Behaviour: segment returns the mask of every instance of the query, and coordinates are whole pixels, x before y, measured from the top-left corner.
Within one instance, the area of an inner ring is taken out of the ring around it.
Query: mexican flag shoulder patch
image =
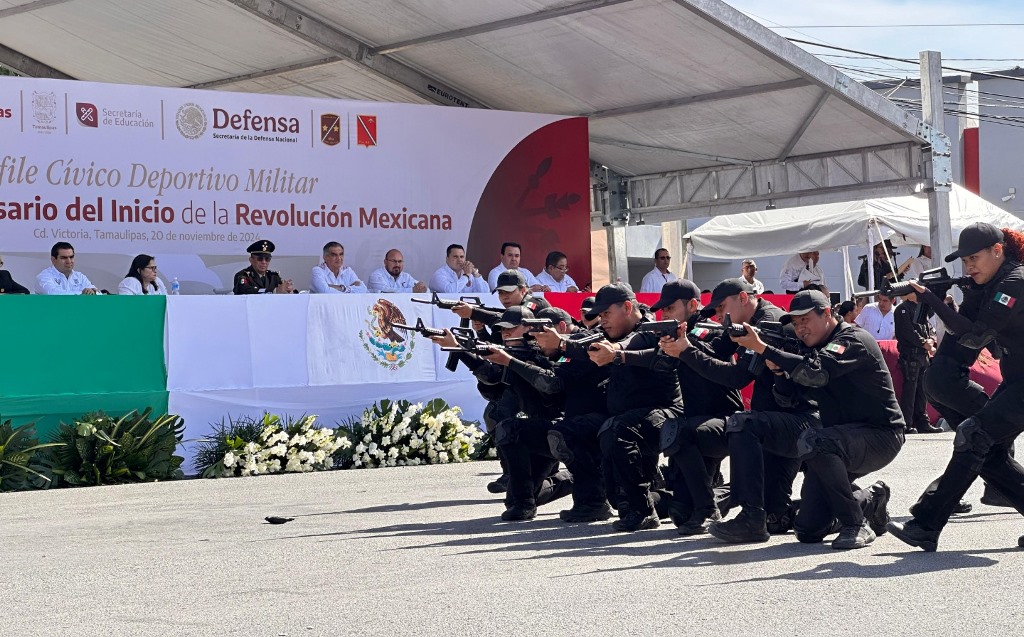
[[[824,349],[827,351],[840,355],[844,353],[846,349],[846,346],[834,342],[828,344]]]
[[[994,301],[1007,307],[1011,308],[1015,305],[1016,299],[1004,293],[1000,292],[996,292],[994,299]]]
[[[697,337],[698,339],[703,340],[710,334],[710,329],[696,327],[691,330],[691,334]]]

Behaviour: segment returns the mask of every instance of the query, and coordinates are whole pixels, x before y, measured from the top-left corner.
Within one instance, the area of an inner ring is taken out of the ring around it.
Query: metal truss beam
[[[584,113],[580,115],[593,119],[624,116],[649,112],[659,110],[732,99],[742,98],[774,92],[801,88],[811,85],[810,81],[803,78],[797,78],[774,83],[744,87],[700,95],[678,98]]]
[[[74,80],[75,78],[6,46],[0,44],[0,64],[24,76],[37,78],[52,79]]]
[[[398,42],[373,48],[370,53],[376,55],[392,54],[419,46],[431,44],[483,34],[557,18],[633,1],[634,0],[586,0],[572,4],[543,10],[533,13],[495,21],[483,24]]]
[[[698,217],[705,217],[764,209],[768,205],[792,206],[873,197],[883,192],[887,194],[909,194],[926,186],[927,179],[922,167],[924,160],[922,148],[911,142],[841,152],[791,157],[784,164],[772,160],[745,166],[724,166],[633,177],[629,178],[629,194],[632,214],[642,214],[648,222],[660,222]]]
[[[791,138],[778,158],[780,162],[785,161],[792,152],[828,99],[831,95],[826,91],[822,91],[820,96],[811,110],[804,119],[798,129]]]
[[[30,2],[20,5],[11,7],[4,9],[0,9],[0,19],[12,16],[30,12],[52,6],[66,3],[72,0],[35,0],[34,2]]]
[[[373,55],[372,47],[312,15],[279,0],[225,0],[230,3],[301,39],[335,55],[339,59],[354,61],[387,80],[421,95],[435,104],[480,108],[490,107],[441,81],[431,77],[403,63],[383,55]]]
[[[209,81],[184,87],[182,88],[203,89],[210,89],[250,80],[275,76],[298,70],[304,70],[321,66],[337,63],[338,59],[335,57],[329,57],[316,60],[294,64],[267,70]]]

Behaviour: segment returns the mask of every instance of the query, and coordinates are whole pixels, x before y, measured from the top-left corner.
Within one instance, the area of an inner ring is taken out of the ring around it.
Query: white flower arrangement
[[[203,472],[205,477],[221,477],[244,476],[280,473],[300,473],[332,469],[335,464],[335,455],[350,448],[352,444],[348,437],[328,428],[315,428],[317,416],[310,415],[294,420],[289,417],[284,423],[277,415],[264,414],[259,432],[255,439],[247,442],[236,436],[227,438],[226,443],[229,449],[220,460]]]
[[[342,466],[357,468],[366,468],[466,462],[472,458],[483,435],[476,422],[462,421],[460,408],[451,406],[440,398],[424,403],[383,400],[366,409],[358,420],[339,428],[339,437],[361,441],[342,456]]]

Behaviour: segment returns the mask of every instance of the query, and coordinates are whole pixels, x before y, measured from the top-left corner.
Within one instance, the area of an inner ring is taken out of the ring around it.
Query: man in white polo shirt
[[[72,245],[66,242],[57,242],[51,249],[51,266],[37,275],[36,282],[36,293],[47,295],[95,295],[98,291],[85,274],[74,270],[75,258],[75,251]]]

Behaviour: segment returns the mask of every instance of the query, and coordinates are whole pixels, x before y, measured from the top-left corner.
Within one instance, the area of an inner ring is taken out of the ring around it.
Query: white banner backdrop
[[[164,278],[179,277],[189,292],[227,287],[238,263],[208,258],[217,255],[245,256],[245,247],[259,238],[275,242],[278,256],[305,257],[286,272],[303,289],[325,242],[336,239],[346,245],[346,262],[363,277],[382,265],[385,250],[399,247],[413,276],[424,281],[443,263],[445,244],[466,243],[480,194],[501,161],[522,139],[562,116],[472,109],[5,77],[0,107],[0,251],[25,258],[47,254],[55,240],[71,241],[79,253],[79,267],[125,272],[128,260],[101,259],[101,255],[157,255]],[[485,271],[497,262],[497,245],[494,254],[470,256]]]
[[[464,410],[464,418],[481,421],[485,402],[478,392],[474,377],[462,364],[454,374],[443,367],[449,355],[418,334],[380,330],[379,318],[383,316],[387,325],[403,317],[408,325],[421,318],[427,326],[449,327],[459,323],[455,313],[412,301],[413,295],[297,295],[207,296],[173,296],[167,298],[166,353],[170,412],[182,416],[187,424],[186,439],[193,440],[207,436],[213,424],[229,416],[259,416],[266,411],[281,415],[319,414],[330,427],[381,399],[404,399],[416,402],[440,397]],[[488,306],[501,307],[494,295],[480,299]],[[188,458],[195,452],[191,443],[185,447]],[[430,295],[414,295],[427,300]]]

